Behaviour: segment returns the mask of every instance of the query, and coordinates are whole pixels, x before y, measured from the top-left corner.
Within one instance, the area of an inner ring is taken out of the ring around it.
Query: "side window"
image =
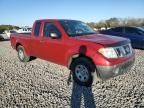
[[[44,28],[43,35],[45,37],[50,37],[51,32],[52,33],[56,33],[59,37],[61,35],[60,31],[58,29],[55,25],[55,24],[51,22],[47,22],[44,24]]]
[[[123,32],[122,27],[119,27],[115,28],[110,29],[114,32],[118,33],[122,33]]]
[[[136,35],[139,35],[138,30],[134,28],[126,27],[125,29],[125,33]]]
[[[41,22],[36,22],[34,32],[34,36],[36,37],[40,36],[39,35],[40,30]]]

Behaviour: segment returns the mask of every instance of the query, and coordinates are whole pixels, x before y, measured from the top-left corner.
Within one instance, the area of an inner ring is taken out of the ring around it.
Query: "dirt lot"
[[[0,42],[0,108],[41,108],[39,107],[46,108],[70,108],[68,107],[77,108],[81,107],[92,108],[96,108],[94,107],[101,108],[144,108],[144,51],[140,50],[135,50],[136,55],[136,59],[134,67],[126,74],[117,77],[109,80],[105,82],[99,82],[93,85],[92,88],[81,87],[75,84],[71,83],[67,86],[67,81],[69,73],[68,69],[62,66],[51,63],[43,60],[37,59],[25,64],[20,62],[18,59],[17,54],[11,47],[9,41]]]

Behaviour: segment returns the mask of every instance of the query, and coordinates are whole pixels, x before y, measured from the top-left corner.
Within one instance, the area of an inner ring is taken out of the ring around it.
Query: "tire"
[[[88,59],[83,57],[79,58],[73,61],[71,67],[72,74],[73,76],[73,80],[78,84],[82,86],[87,86],[87,87],[91,86],[93,82],[94,74],[93,74],[95,71],[95,67],[93,63]]]
[[[23,46],[20,45],[17,47],[18,57],[21,62],[28,62],[30,60],[30,56],[27,55],[25,51]]]

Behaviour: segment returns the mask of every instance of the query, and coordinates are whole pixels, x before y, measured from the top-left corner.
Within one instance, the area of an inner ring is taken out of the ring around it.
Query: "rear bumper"
[[[126,73],[129,69],[130,70],[134,63],[135,59],[133,56],[130,60],[126,61],[123,63],[117,65],[109,66],[96,66],[97,68],[98,74],[99,72],[99,76],[102,80],[106,80],[113,77]]]

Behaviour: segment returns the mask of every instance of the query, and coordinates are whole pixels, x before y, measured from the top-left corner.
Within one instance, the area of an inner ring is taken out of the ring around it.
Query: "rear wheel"
[[[18,53],[18,57],[21,62],[28,62],[30,60],[30,56],[29,56],[26,54],[23,46],[19,45],[17,49]]]
[[[72,65],[71,66],[72,73],[74,81],[78,84],[84,86],[91,86],[93,82],[93,77],[94,79],[93,73],[95,72],[95,68],[93,64],[89,59],[82,57],[80,58],[79,58],[73,61]]]

